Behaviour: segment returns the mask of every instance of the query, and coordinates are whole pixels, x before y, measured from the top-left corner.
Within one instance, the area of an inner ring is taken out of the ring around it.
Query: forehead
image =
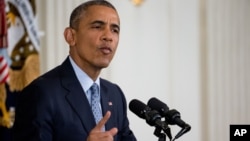
[[[120,22],[119,16],[117,12],[117,11],[109,7],[105,6],[97,5],[92,5],[94,6],[91,6],[83,13],[82,17],[82,21],[88,21],[90,22],[96,20],[100,20],[115,23],[113,24],[118,24],[119,26]]]

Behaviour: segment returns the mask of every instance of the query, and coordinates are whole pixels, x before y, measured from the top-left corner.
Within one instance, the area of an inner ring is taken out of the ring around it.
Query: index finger
[[[101,119],[93,130],[102,131],[102,129],[105,125],[106,123],[109,119],[111,115],[111,112],[109,111],[107,111],[104,117]]]

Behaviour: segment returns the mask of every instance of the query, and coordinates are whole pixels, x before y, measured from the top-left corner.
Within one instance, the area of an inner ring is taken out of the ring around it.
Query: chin
[[[102,65],[101,68],[106,68],[110,65]]]
[[[100,69],[101,68],[102,69],[103,68],[107,68],[109,65],[109,63],[103,63],[98,65]]]
[[[111,59],[102,58],[102,59],[97,62],[96,61],[96,66],[100,68],[107,68],[109,65],[111,61],[109,60]]]

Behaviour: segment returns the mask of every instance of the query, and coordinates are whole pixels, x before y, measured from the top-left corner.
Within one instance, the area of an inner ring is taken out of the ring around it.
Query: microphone
[[[169,107],[164,103],[156,98],[151,98],[148,102],[148,106],[152,108],[153,109],[158,110],[161,115],[161,116],[165,117],[167,123],[171,124],[172,125],[176,124],[177,125],[183,129],[175,136],[175,139],[179,138],[182,135],[187,132],[191,129],[191,126],[184,122],[181,118],[180,113],[176,110],[175,109],[169,110]]]
[[[169,110],[169,108],[166,104],[154,97],[152,98],[148,101],[147,105],[153,109],[157,110],[163,118],[164,117],[165,117],[167,113]]]
[[[151,98],[148,102],[148,106],[160,112],[161,116],[164,116],[169,124],[170,124],[174,125],[175,124],[183,128],[187,125],[181,118],[180,114],[177,110],[173,109],[174,110],[169,110],[169,107],[164,103],[156,98]]]
[[[168,123],[173,125],[174,124],[175,124],[181,127],[182,128],[184,128],[187,124],[181,119],[180,112],[176,111],[178,110],[173,109],[171,110],[169,110],[165,116],[167,121],[168,121]]]
[[[156,126],[158,128],[163,129],[163,131],[167,134],[170,139],[172,139],[172,137],[170,129],[166,123],[167,122],[161,121],[161,117],[162,118],[158,112],[159,111],[153,110],[148,106],[142,102],[138,100],[134,99],[129,104],[129,109],[135,114],[139,117],[146,120],[146,124],[147,123],[151,126]]]
[[[146,121],[150,126],[154,126],[161,120],[161,116],[160,115],[157,111],[153,110],[149,107],[140,101],[135,99],[133,100],[129,103],[129,109],[135,114],[139,117],[146,120]]]
[[[191,126],[183,121],[180,116],[180,114],[177,110],[173,109],[171,110],[169,110],[166,115],[165,117],[169,124],[175,124],[181,127],[182,129],[181,131],[177,133],[177,134],[173,140],[173,141],[181,136],[190,130],[191,130]]]

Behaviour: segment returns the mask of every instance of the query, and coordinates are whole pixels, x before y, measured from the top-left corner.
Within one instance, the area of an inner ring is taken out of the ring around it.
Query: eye
[[[119,30],[115,29],[111,30],[116,33],[119,33]]]
[[[91,28],[96,29],[101,29],[103,26],[103,22],[97,21],[96,21],[91,24]]]
[[[92,28],[100,29],[102,27],[99,25],[93,25]]]
[[[117,33],[119,34],[120,30],[118,27],[114,27],[113,29],[112,27],[112,32]]]

